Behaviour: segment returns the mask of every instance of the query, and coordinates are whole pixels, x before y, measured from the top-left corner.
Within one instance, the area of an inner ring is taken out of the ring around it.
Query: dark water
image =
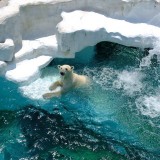
[[[140,67],[142,58],[149,54],[148,50],[144,50],[126,47],[111,43],[101,43],[95,48],[90,47],[77,54],[76,59],[72,60],[62,60],[58,59],[54,60],[50,66],[42,71],[42,77],[31,84],[24,86],[18,86],[1,78],[0,81],[1,88],[0,97],[0,103],[1,107],[0,116],[0,159],[9,160],[28,160],[32,159],[45,160],[60,159],[67,160],[71,159],[76,160],[121,160],[125,159],[156,160],[160,159],[160,105],[159,96],[160,90],[159,79],[160,67],[156,57],[152,58],[152,62],[150,66]],[[60,98],[56,98],[49,101],[44,101],[41,97],[41,93],[45,92],[45,88],[53,81],[52,77],[58,77],[56,65],[66,63],[75,66],[75,71],[90,76],[92,82],[89,88],[77,89]],[[93,55],[96,50],[97,54]]]

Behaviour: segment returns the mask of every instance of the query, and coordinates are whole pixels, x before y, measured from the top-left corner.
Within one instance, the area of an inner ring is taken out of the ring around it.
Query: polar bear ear
[[[59,70],[61,66],[59,64],[58,66],[57,66]]]
[[[74,66],[71,66],[71,69],[74,70]]]

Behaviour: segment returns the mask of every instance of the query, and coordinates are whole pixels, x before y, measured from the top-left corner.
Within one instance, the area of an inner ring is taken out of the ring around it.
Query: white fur
[[[58,65],[59,73],[60,71],[61,78],[60,80],[53,83],[49,88],[51,91],[55,89],[59,86],[61,86],[61,90],[56,92],[52,92],[44,94],[43,97],[45,99],[49,99],[53,97],[57,97],[60,96],[65,93],[76,87],[79,87],[89,84],[89,79],[88,77],[83,75],[79,75],[73,72],[74,68],[73,66],[67,65],[61,65],[63,66]]]

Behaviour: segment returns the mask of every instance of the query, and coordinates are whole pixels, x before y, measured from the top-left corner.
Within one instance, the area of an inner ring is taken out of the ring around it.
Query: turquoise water
[[[153,56],[150,66],[141,66],[142,59],[149,54],[147,50],[142,51],[141,49],[131,48],[111,43],[100,43],[96,48],[89,47],[76,54],[76,58],[66,60],[60,59],[56,59],[46,68],[42,70],[41,77],[33,83],[20,86],[7,81],[2,78],[0,80],[1,84],[0,101],[1,106],[0,117],[0,159],[8,160],[11,159],[16,160],[23,159],[28,160],[32,159],[49,160],[55,159],[96,160],[108,160],[133,159],[156,160],[160,159],[160,86],[159,82],[160,68],[158,60]],[[76,89],[65,95],[60,98],[55,98],[48,101],[42,99],[42,94],[46,92],[50,84],[59,77],[56,65],[65,63],[75,66],[75,71],[89,76],[92,81],[89,87],[81,89]]]

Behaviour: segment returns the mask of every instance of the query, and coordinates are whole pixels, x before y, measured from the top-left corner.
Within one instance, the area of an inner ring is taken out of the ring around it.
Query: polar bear
[[[58,87],[59,86],[62,88],[59,91],[55,92],[45,93],[43,96],[44,99],[49,99],[53,97],[58,97],[67,92],[76,87],[80,87],[83,86],[88,85],[90,81],[88,77],[83,75],[79,75],[75,73],[74,73],[73,69],[74,71],[74,66],[66,65],[61,65],[63,66],[58,65],[58,67],[61,79],[60,80],[53,83],[49,88],[50,91],[52,91]]]

